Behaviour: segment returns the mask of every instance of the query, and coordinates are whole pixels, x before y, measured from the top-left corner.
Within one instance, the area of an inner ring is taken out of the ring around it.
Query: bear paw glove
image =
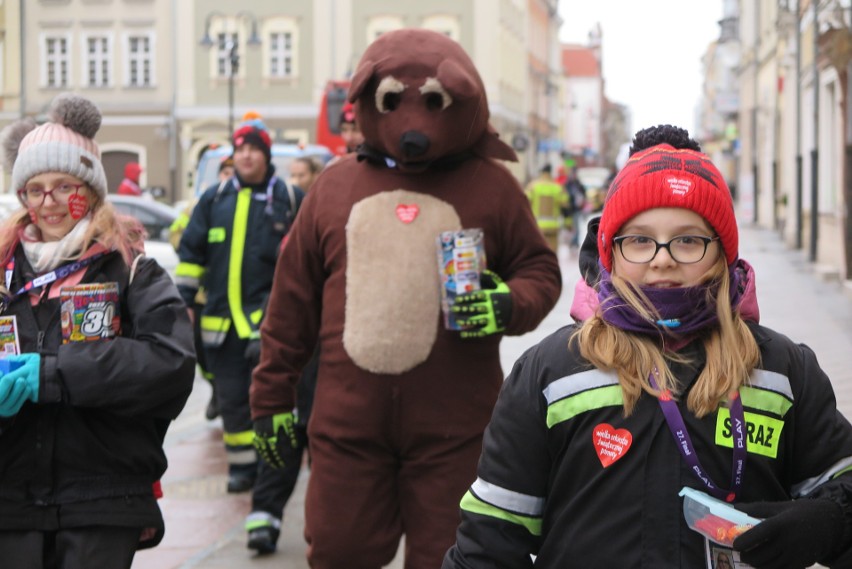
[[[298,459],[299,453],[299,444],[296,429],[296,421],[292,412],[288,412],[260,418],[254,424],[255,433],[253,443],[261,458],[272,467],[278,469],[288,466]]]
[[[8,356],[4,359],[11,365],[19,365],[15,369],[0,376],[0,417],[9,417],[17,414],[26,400],[37,402],[39,393],[40,375],[40,356],[37,352]]]
[[[841,506],[827,499],[811,499],[806,498],[790,501],[735,504],[736,509],[756,518],[763,518],[762,522],[737,537],[733,543],[733,548],[739,552],[742,560],[757,569],[806,568],[817,562],[829,560],[839,552],[846,524]]]
[[[512,302],[510,289],[496,273],[485,270],[481,277],[482,290],[462,294],[455,297],[452,311],[456,316],[456,321],[463,329],[461,333],[461,338],[477,338],[503,332],[511,319],[512,309]]]

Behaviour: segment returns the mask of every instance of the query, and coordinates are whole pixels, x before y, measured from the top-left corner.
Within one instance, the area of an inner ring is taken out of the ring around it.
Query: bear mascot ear
[[[437,68],[437,79],[452,97],[461,100],[479,98],[482,105],[487,104],[480,86],[475,77],[471,76],[462,66],[452,59],[444,59]],[[518,158],[515,152],[511,147],[500,140],[496,131],[489,123],[485,132],[473,146],[471,150],[479,156],[517,162]]]
[[[488,124],[485,132],[474,145],[470,150],[478,156],[494,158],[512,162],[518,162],[518,158],[516,153],[512,147],[500,140],[498,134],[491,124]]]
[[[453,98],[464,99],[470,99],[480,95],[480,89],[475,79],[468,74],[458,63],[451,59],[444,59],[438,67],[436,77],[442,86]]]
[[[370,80],[374,75],[376,64],[370,60],[365,60],[360,62],[356,71],[351,80],[348,92],[348,101],[354,104],[363,92]]]

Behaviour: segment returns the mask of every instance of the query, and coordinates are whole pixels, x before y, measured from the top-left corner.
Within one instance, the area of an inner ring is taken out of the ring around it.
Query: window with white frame
[[[217,54],[216,58],[217,62],[217,75],[225,79],[231,75],[231,51],[238,46],[238,33],[231,33],[219,32],[216,37]]]
[[[367,43],[369,44],[380,36],[385,33],[403,28],[404,24],[402,18],[394,16],[377,16],[370,19],[367,26]]]
[[[111,40],[107,35],[89,35],[84,37],[85,53],[84,58],[84,73],[83,84],[92,87],[105,87],[111,85],[111,63],[112,59]]]
[[[269,37],[269,77],[284,78],[293,76],[293,34],[289,32],[272,32]]]
[[[126,50],[127,58],[125,83],[131,87],[146,87],[154,85],[153,39],[152,34],[142,33],[140,34],[129,34],[126,38]]]
[[[70,64],[69,60],[70,38],[66,35],[45,35],[43,39],[41,47],[42,51],[42,64],[41,68],[42,78],[42,84],[47,87],[54,88],[63,88],[69,86],[69,70]]]
[[[460,26],[458,18],[450,15],[433,15],[424,18],[422,25],[423,28],[441,33],[458,42],[460,39]]]
[[[299,28],[296,20],[292,18],[279,17],[266,19],[262,24],[263,50],[264,67],[263,72],[265,77],[273,79],[290,79],[298,76],[299,67],[298,62]]]

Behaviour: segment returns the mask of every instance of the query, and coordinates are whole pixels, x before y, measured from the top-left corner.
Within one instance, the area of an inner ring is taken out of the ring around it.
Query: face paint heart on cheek
[[[33,224],[37,223],[37,215],[36,211],[32,208],[29,208],[28,211],[29,217],[31,221]]]
[[[77,220],[83,217],[87,213],[88,205],[86,198],[78,194],[69,195],[68,202],[69,214],[73,219]]]

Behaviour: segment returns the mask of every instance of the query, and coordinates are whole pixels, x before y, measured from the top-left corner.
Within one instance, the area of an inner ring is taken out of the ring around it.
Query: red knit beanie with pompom
[[[619,173],[608,190],[598,232],[598,248],[601,262],[607,271],[612,271],[613,253],[613,239],[624,224],[637,215],[647,210],[658,208],[684,208],[695,212],[707,221],[719,237],[728,265],[734,264],[738,257],[738,232],[731,194],[720,172],[705,154],[689,149],[677,149],[667,144],[660,144],[634,154]]]

